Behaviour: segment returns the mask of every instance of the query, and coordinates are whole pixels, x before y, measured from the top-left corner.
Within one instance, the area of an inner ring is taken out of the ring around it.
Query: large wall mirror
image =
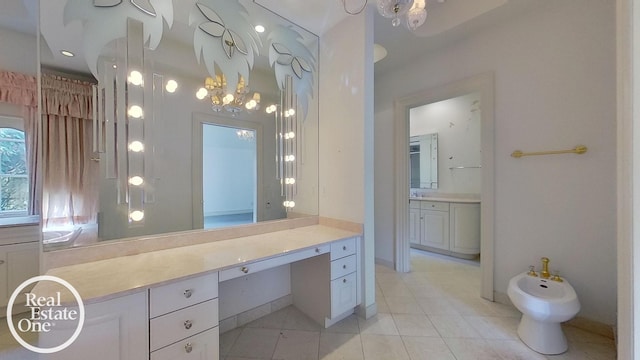
[[[205,228],[217,228],[285,218],[318,214],[318,37],[291,23],[251,0],[44,0],[40,2],[40,58],[42,77],[42,218],[45,251],[94,244],[102,241]]]

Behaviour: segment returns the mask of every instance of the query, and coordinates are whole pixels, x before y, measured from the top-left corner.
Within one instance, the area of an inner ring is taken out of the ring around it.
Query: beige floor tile
[[[532,350],[519,340],[487,340],[488,345],[499,355],[501,359],[508,360],[546,360],[547,358],[543,355]]]
[[[428,315],[457,315],[458,313],[453,305],[451,300],[446,297],[429,297],[425,298],[416,298],[416,301],[424,313]]]
[[[401,281],[397,280],[379,281],[377,282],[382,292],[384,297],[391,296],[413,296],[408,286]]]
[[[272,329],[265,329],[244,327],[241,333],[229,352],[229,356],[234,357],[243,357],[263,359],[271,359],[280,335],[280,330]]]
[[[429,315],[429,318],[441,337],[446,338],[481,338],[480,334],[472,328],[470,324],[463,319],[460,315]]]
[[[226,332],[220,335],[219,340],[219,349],[220,355],[224,357],[228,355],[231,349],[242,332],[242,328],[237,328]]]
[[[377,313],[383,313],[390,314],[391,312],[388,306],[384,297],[377,297],[376,300],[377,309]]]
[[[293,330],[316,331],[321,331],[321,326],[312,319],[293,306],[285,308],[287,310],[287,314],[286,319],[283,326],[283,329]]]
[[[617,353],[614,344],[589,343],[585,343],[580,345],[580,349],[587,355],[590,360],[615,360],[617,357]]]
[[[269,314],[265,316],[246,324],[247,327],[258,328],[262,328],[279,329],[283,328],[288,315],[292,307],[289,306]]]
[[[581,342],[588,343],[609,344],[613,344],[615,340],[593,333],[571,326],[563,326],[563,331],[569,342]]]
[[[421,337],[401,336],[411,360],[455,360],[455,357],[442,338],[436,337]]]
[[[389,314],[380,313],[375,316],[367,320],[360,318],[358,320],[359,322],[360,332],[362,335],[367,334],[390,335],[394,335],[398,336],[399,334],[392,316],[393,315]]]
[[[519,322],[519,320],[515,318],[503,317],[470,316],[469,316],[462,316],[484,339],[505,340],[518,340],[517,329]]]
[[[399,336],[381,335],[369,335],[361,334],[364,354],[366,360],[410,360],[409,356],[402,340]]]
[[[359,334],[360,332],[359,325],[358,316],[354,314],[344,319],[330,327],[321,329],[322,332],[342,333],[351,334]]]
[[[277,344],[273,355],[273,359],[282,360],[317,360],[318,356],[320,333],[313,331],[283,330]]]
[[[426,315],[404,314],[393,314],[393,319],[400,335],[411,336],[436,337],[440,336],[436,329]]]
[[[398,314],[423,314],[423,310],[413,296],[385,296],[385,300],[391,313]]]
[[[451,350],[457,360],[492,360],[501,359],[497,352],[493,350],[487,341],[482,339],[471,339],[449,338],[445,338],[444,340]]]
[[[424,284],[416,285],[408,285],[409,288],[412,294],[415,298],[443,297],[447,294],[440,288],[427,283]]]
[[[320,337],[319,356],[320,360],[364,360],[364,356],[361,338],[360,334],[347,334],[323,332]]]
[[[459,315],[484,316],[500,316],[491,306],[492,302],[486,300],[479,297],[479,291],[476,295],[472,296],[464,296],[451,298],[450,296],[449,299],[451,304]]]

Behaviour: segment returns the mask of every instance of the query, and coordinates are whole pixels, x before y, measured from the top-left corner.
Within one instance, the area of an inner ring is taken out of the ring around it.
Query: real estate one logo
[[[58,352],[66,348],[76,340],[80,333],[84,324],[85,312],[83,301],[75,288],[66,281],[57,277],[48,275],[42,275],[28,279],[16,288],[10,298],[7,307],[7,322],[9,329],[16,340],[24,347],[31,351],[43,354]],[[36,333],[40,334],[54,331],[56,327],[67,322],[78,322],[75,330],[69,338],[61,344],[50,348],[41,348],[28,343],[22,336],[28,333]],[[50,281],[58,284],[69,290],[75,299],[77,306],[71,306],[63,305],[61,299],[61,292],[56,292],[48,296],[38,296],[32,293],[21,293],[25,288],[35,282]],[[28,310],[28,316],[21,319],[14,325],[12,312],[15,301],[21,295],[25,296],[25,305]]]

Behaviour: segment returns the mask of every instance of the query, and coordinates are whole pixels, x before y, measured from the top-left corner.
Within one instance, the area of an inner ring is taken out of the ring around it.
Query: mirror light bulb
[[[295,178],[286,178],[285,180],[285,184],[289,184],[290,185],[295,184]]]
[[[245,104],[245,107],[249,110],[253,109],[257,106],[257,102],[253,99],[249,101]]]
[[[133,105],[129,108],[128,113],[128,115],[133,118],[137,119],[142,118],[143,114],[143,111],[141,107],[137,105]]]
[[[168,80],[165,87],[166,91],[170,93],[174,93],[177,90],[178,84],[175,80]]]
[[[129,145],[128,147],[130,151],[135,152],[140,152],[144,150],[144,146],[142,142],[138,141],[132,141]]]
[[[229,93],[224,96],[222,100],[223,100],[223,104],[226,105],[230,103],[234,100],[234,96],[233,95]]]
[[[144,182],[143,178],[139,176],[134,176],[129,178],[129,184],[136,186],[139,186],[143,184]]]
[[[289,117],[295,115],[296,111],[292,108],[288,110],[288,113],[286,110],[285,115],[285,116]]]
[[[197,91],[196,96],[199,100],[202,100],[207,96],[208,92],[205,88],[201,88]]]
[[[133,85],[138,86],[142,85],[143,81],[143,77],[141,73],[139,71],[135,70],[134,70],[130,72],[128,79],[129,83],[130,83]]]
[[[144,212],[139,210],[136,210],[131,212],[130,211],[129,216],[130,220],[135,221],[133,222],[138,222],[144,219]]]
[[[277,109],[276,105],[272,104],[273,105],[268,106],[265,110],[267,114],[270,114],[276,111]]]

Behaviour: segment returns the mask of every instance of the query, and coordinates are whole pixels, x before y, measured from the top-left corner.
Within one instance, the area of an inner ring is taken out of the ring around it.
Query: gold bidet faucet
[[[549,260],[547,257],[543,257],[541,258],[542,264],[542,269],[540,272],[540,277],[543,278],[547,279],[551,276],[550,275],[548,268]]]

